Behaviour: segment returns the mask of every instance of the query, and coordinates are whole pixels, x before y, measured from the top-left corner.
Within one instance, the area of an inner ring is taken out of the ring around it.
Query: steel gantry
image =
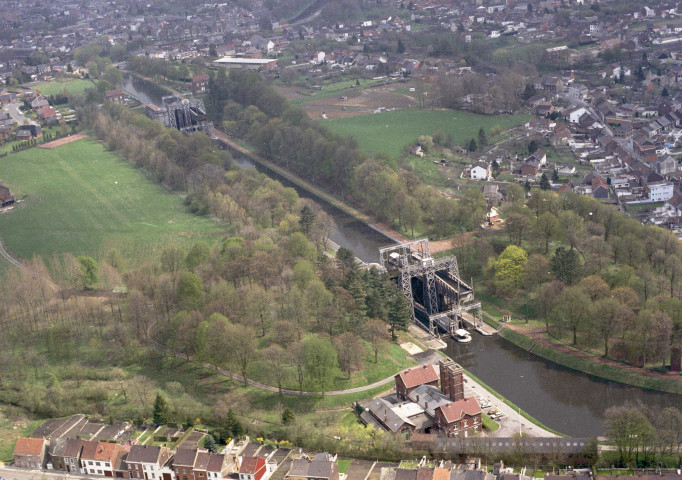
[[[435,259],[431,256],[428,238],[423,238],[386,247],[380,249],[380,264],[382,269],[397,279],[399,285],[410,304],[412,321],[416,322],[418,314],[428,320],[427,327],[431,335],[436,336],[439,327],[449,333],[460,327],[460,323],[469,323],[476,327],[478,322],[474,319],[480,318],[480,303],[464,303],[473,300],[473,289],[461,280],[456,256],[451,256]],[[465,319],[464,314],[475,309],[478,314],[471,316],[474,320]]]

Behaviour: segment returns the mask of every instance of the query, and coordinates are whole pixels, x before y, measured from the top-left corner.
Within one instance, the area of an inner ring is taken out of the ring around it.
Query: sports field
[[[0,178],[20,202],[12,209],[0,214],[0,235],[8,251],[16,257],[29,258],[37,253],[47,260],[54,253],[70,252],[76,255],[88,255],[101,259],[110,248],[117,248],[124,256],[133,260],[142,260],[156,254],[163,246],[170,243],[184,245],[200,240],[220,237],[221,227],[217,222],[188,213],[180,196],[171,193],[147,179],[142,171],[137,170],[93,140],[88,138],[50,150],[35,148],[0,158]]]
[[[65,90],[70,94],[81,94],[88,88],[94,88],[94,83],[89,80],[66,78],[68,79],[58,79],[47,82],[42,82],[31,86],[31,88],[39,91],[42,95],[47,96],[61,94]]]
[[[440,130],[446,135],[451,134],[457,144],[463,144],[469,138],[476,138],[480,127],[483,127],[490,140],[490,129],[496,125],[504,129],[526,123],[531,116],[522,114],[512,115],[489,116],[451,110],[426,110],[404,109],[388,112],[328,120],[323,123],[336,134],[353,136],[358,140],[360,148],[367,153],[384,152],[394,156],[399,154],[405,145],[412,143],[421,135],[432,135]]]

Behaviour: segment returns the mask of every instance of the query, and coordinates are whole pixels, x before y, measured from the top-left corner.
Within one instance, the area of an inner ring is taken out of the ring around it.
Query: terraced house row
[[[243,456],[227,453],[212,453],[202,448],[180,448],[176,451],[171,451],[168,447],[162,446],[121,444],[108,442],[84,440],[79,438],[59,438],[52,442],[43,438],[19,438],[14,451],[14,466],[19,468],[40,469],[50,469],[96,476],[150,480],[267,480],[277,467],[269,458],[258,456]]]

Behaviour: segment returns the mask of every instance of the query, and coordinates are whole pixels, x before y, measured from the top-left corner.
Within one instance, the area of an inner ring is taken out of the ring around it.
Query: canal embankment
[[[664,374],[636,369],[632,367],[575,349],[563,344],[554,344],[549,340],[537,335],[532,336],[525,334],[522,329],[503,328],[498,332],[501,337],[520,348],[540,357],[570,369],[608,380],[642,388],[676,394],[682,394],[682,377],[678,374]]]

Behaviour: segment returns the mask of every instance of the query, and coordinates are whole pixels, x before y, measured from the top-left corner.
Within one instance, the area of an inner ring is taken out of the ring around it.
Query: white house
[[[674,186],[672,183],[665,181],[666,182],[651,183],[647,185],[649,192],[649,197],[653,202],[666,201],[672,198],[674,194]]]
[[[476,180],[489,180],[492,175],[491,170],[491,166],[484,162],[478,162],[471,168],[470,173],[470,178]]]
[[[569,122],[572,123],[576,124],[578,123],[581,116],[585,113],[587,113],[586,109],[582,107],[576,109],[571,111],[568,116]]]

